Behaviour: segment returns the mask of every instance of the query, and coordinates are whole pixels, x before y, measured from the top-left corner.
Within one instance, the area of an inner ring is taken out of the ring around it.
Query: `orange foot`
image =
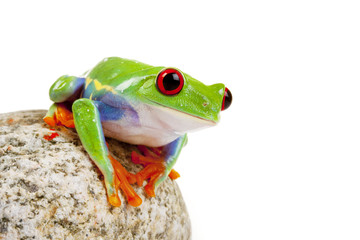
[[[52,126],[56,126],[56,125],[60,126],[62,125],[71,128],[75,128],[73,116],[73,113],[66,108],[63,104],[57,104],[57,107],[53,115],[52,116],[48,116],[48,115],[44,117],[44,120],[48,125]]]
[[[155,185],[158,180],[162,177],[166,169],[166,166],[162,152],[162,148],[148,148],[144,146],[138,146],[139,150],[145,155],[142,155],[134,151],[133,151],[131,156],[132,160],[135,164],[140,164],[144,166],[144,169],[143,169],[135,175],[137,184],[142,187],[144,180],[148,180],[148,182],[144,188],[146,192],[149,197],[155,197]],[[179,173],[172,169],[168,176],[173,179],[180,177]]]
[[[109,202],[114,206],[120,206],[121,204],[120,198],[117,196],[118,192],[119,188],[120,188],[126,197],[128,202],[131,206],[137,207],[137,206],[141,205],[142,201],[142,200],[137,194],[131,186],[130,184],[132,184],[136,182],[136,177],[134,174],[130,173],[115,159],[109,154],[108,158],[112,161],[111,162],[116,174],[115,179],[115,189],[116,194],[109,196]]]

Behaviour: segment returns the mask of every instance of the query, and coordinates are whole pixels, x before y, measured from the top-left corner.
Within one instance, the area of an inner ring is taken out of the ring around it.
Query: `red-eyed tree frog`
[[[118,194],[119,188],[123,191],[129,204],[133,206],[138,206],[143,202],[132,188],[131,184],[143,185],[143,181],[148,180],[144,188],[148,196],[155,197],[155,187],[168,176],[174,180],[179,174],[172,169],[183,147],[187,143],[187,132],[214,126],[219,120],[219,113],[230,106],[232,99],[230,91],[222,84],[216,84],[208,86],[175,68],[156,67],[136,61],[117,57],[111,57],[103,60],[81,77],[63,75],[50,88],[50,98],[54,103],[44,118],[45,122],[52,126],[59,125],[75,128],[86,151],[103,174],[109,203],[114,206],[121,206],[121,201]],[[131,160],[137,164],[142,164],[145,168],[136,174],[130,173],[116,160],[110,155],[104,136],[137,145],[142,153],[132,152]]]

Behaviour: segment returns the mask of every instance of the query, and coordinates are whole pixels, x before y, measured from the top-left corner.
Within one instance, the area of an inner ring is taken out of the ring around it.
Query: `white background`
[[[0,113],[28,109],[45,109],[49,107],[48,90],[54,80],[64,74],[80,75],[106,56],[119,56],[137,60],[154,65],[175,66],[207,84],[224,82],[232,92],[234,99],[231,107],[222,114],[222,121],[218,126],[189,135],[189,142],[175,167],[183,176],[177,181],[181,188],[192,220],[193,239],[317,239],[360,239],[360,92],[360,9],[358,1],[284,1],[133,1],[129,4],[117,1],[1,1],[0,9]]]

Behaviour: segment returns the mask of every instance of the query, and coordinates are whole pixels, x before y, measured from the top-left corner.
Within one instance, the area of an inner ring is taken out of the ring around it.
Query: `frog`
[[[110,57],[102,60],[90,70],[79,76],[63,75],[54,82],[50,88],[49,94],[52,104],[44,117],[44,121],[51,126],[62,126],[70,128],[75,128],[84,149],[103,175],[108,202],[111,206],[118,207],[122,205],[119,192],[122,192],[128,203],[135,207],[142,205],[142,200],[131,185],[136,184],[142,188],[145,183],[144,190],[149,198],[155,197],[156,187],[167,178],[175,179],[181,176],[173,168],[183,148],[187,142],[187,133],[217,125],[220,118],[220,112],[226,109],[231,105],[232,97],[230,90],[221,83],[207,85],[176,68],[172,67],[154,66],[137,61],[118,57]],[[132,173],[126,170],[118,160],[110,153],[107,143],[106,137],[137,146],[139,151],[131,151],[131,161],[136,164],[140,164],[144,167],[137,173]]]

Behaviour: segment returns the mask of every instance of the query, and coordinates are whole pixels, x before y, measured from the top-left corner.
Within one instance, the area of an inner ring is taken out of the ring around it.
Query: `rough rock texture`
[[[0,114],[0,239],[172,239],[190,239],[191,231],[190,221],[184,202],[177,184],[169,178],[156,189],[157,198],[147,198],[142,188],[133,187],[144,201],[140,207],[135,208],[127,204],[126,200],[122,197],[122,206],[117,208],[112,207],[108,204],[102,175],[85,152],[75,131],[61,127],[52,130],[41,120],[46,112],[42,110]],[[133,165],[129,160],[131,151],[136,147],[109,139],[110,150],[124,166],[131,172],[137,172],[142,167]],[[60,135],[49,142],[43,137],[55,132]]]

